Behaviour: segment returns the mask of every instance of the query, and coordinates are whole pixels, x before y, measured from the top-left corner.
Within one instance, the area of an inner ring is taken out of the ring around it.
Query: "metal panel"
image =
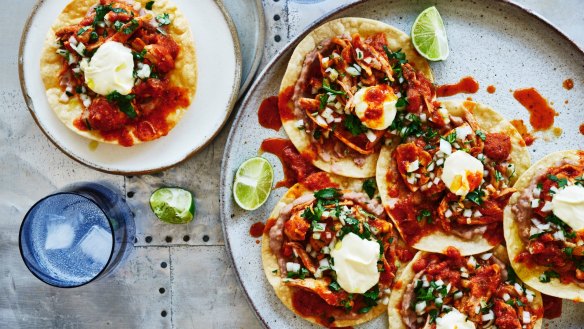
[[[232,266],[226,253],[224,247],[213,247],[199,248],[179,247],[173,249],[171,258],[172,276],[172,290],[173,328],[243,328],[248,329],[261,327],[246,301],[236,281]]]

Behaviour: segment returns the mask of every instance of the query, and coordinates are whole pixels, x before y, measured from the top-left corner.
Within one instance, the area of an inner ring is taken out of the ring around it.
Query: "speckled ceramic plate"
[[[56,0],[46,1],[40,0],[35,7],[25,27],[21,42],[19,57],[19,71],[22,89],[27,104],[36,122],[48,138],[61,150],[74,159],[86,165],[101,171],[118,174],[138,174],[159,171],[172,166],[186,159],[201,149],[213,139],[227,120],[237,98],[241,77],[241,54],[236,29],[222,3],[218,1],[208,0],[189,1],[185,0],[172,0],[186,16],[193,34],[196,51],[198,73],[196,94],[189,109],[175,128],[162,138],[128,148],[116,145],[101,143],[95,148],[90,146],[90,140],[80,136],[66,128],[59,120],[48,104],[40,74],[40,56],[47,32],[57,16],[70,0]]]
[[[253,4],[249,5],[249,1],[233,0],[223,0],[223,4],[231,16],[236,27],[239,38],[242,56],[242,76],[239,94],[239,98],[243,97],[244,93],[250,85],[258,69],[263,54],[266,30],[263,6],[261,0],[253,0]]]
[[[558,114],[555,125],[563,130],[563,134],[548,141],[541,136],[530,149],[533,162],[546,154],[561,149],[583,149],[584,136],[579,134],[578,127],[584,120],[584,53],[564,35],[537,15],[506,1],[474,1],[452,0],[425,1],[369,0],[346,6],[315,23],[311,28],[329,19],[347,16],[357,16],[378,19],[408,32],[417,14],[430,5],[436,5],[444,19],[451,49],[450,56],[445,62],[431,63],[437,84],[456,82],[463,76],[472,75],[481,85],[479,92],[472,95],[472,99],[488,104],[501,112],[506,118],[528,120],[528,113],[513,97],[509,90],[526,87],[535,87],[552,102]],[[236,273],[251,304],[262,324],[272,328],[311,328],[310,324],[296,316],[281,303],[264,276],[261,263],[260,247],[249,234],[251,223],[265,221],[278,200],[286,190],[282,188],[275,190],[265,205],[256,211],[249,212],[241,210],[233,201],[231,189],[234,174],[238,166],[246,159],[256,155],[264,137],[284,136],[283,130],[278,133],[258,126],[257,110],[264,97],[276,95],[289,58],[296,42],[305,36],[305,31],[276,57],[259,76],[242,103],[232,128],[224,154],[221,191],[221,210],[226,242],[233,260]],[[584,305],[565,301],[562,318],[547,322],[546,328],[580,328],[584,322]],[[382,316],[360,328],[389,328],[386,317]],[[281,179],[283,174],[278,160],[270,155],[265,155],[275,167],[275,180]],[[566,78],[573,78],[575,86],[570,92],[561,87]],[[495,85],[497,90],[493,95],[486,92],[487,85]]]

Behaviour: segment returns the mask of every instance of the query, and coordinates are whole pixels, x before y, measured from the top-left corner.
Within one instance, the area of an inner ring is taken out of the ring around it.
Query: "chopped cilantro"
[[[314,130],[313,137],[318,140],[319,139],[321,138],[322,134],[322,133],[321,129],[318,128]]]
[[[99,35],[94,31],[93,30],[90,34],[89,42],[90,40],[90,42],[94,42],[98,40],[99,39]]]
[[[145,8],[148,10],[152,10],[153,5],[155,1],[150,1],[146,3]]]
[[[552,270],[548,270],[541,274],[539,278],[539,281],[543,283],[547,283],[551,281],[551,278],[559,278],[560,276],[558,273]]]
[[[335,90],[331,87],[329,82],[327,79],[323,79],[323,82],[322,89],[329,93],[337,95],[343,95],[347,94],[343,91],[341,90]]]
[[[564,188],[567,184],[568,182],[566,178],[561,178],[561,179],[554,175],[548,175],[547,178],[557,183],[558,184],[558,188]]]
[[[495,170],[495,177],[497,182],[502,181],[504,178],[502,174],[497,170]]]
[[[136,118],[137,114],[131,102],[136,96],[131,94],[127,95],[123,95],[116,91],[114,91],[106,96],[107,100],[111,102],[115,102],[118,106],[121,111],[131,118]]]
[[[127,27],[123,28],[122,32],[127,35],[134,33],[134,32],[139,26],[138,20],[132,19],[129,23],[125,25]]]
[[[171,22],[171,20],[168,13],[164,13],[156,16],[156,21],[161,25],[169,25]]]
[[[445,137],[442,138],[447,141],[451,144],[453,144],[456,140],[457,135],[456,132],[453,132],[451,133]]]
[[[563,251],[568,257],[572,257],[573,253],[573,248],[569,247],[565,247],[564,249],[563,247]]]
[[[330,290],[335,291],[335,292],[340,291],[341,287],[340,286],[336,281],[332,281],[329,285]]]
[[[429,311],[430,320],[429,323],[435,323],[437,318],[439,314],[439,313],[438,309],[433,309]]]
[[[305,279],[309,272],[307,269],[302,267],[299,271],[295,272],[288,272],[287,274],[287,278],[294,278]]]
[[[349,114],[351,115],[346,116],[344,122],[343,121],[344,126],[351,134],[355,136],[365,132],[367,131],[367,129],[362,123],[356,115],[352,114]]]
[[[373,306],[366,306],[368,307],[364,307],[358,310],[358,313],[362,314],[367,313],[371,310]]]
[[[84,27],[80,29],[77,33],[78,37],[79,36],[85,33],[89,28],[90,27]]]
[[[406,107],[409,103],[406,96],[403,96],[399,98],[398,99],[396,102],[396,108],[402,108]]]
[[[328,200],[337,198],[341,196],[340,190],[336,188],[325,188],[314,193],[314,196],[318,199],[326,199]]]
[[[543,231],[545,232],[536,233],[530,236],[529,239],[531,240],[536,239],[543,235],[550,232],[546,231]]]
[[[135,60],[142,61],[147,52],[146,49],[143,49],[142,51],[138,53],[139,52],[132,52],[133,56]]]
[[[319,98],[320,102],[319,107],[320,110],[326,109],[325,108],[328,102],[328,95],[326,94],[321,94]]]
[[[104,5],[99,5],[95,7],[95,16],[93,24],[95,26],[100,22],[104,21],[104,18],[106,14],[112,10],[112,9],[111,5],[107,5],[103,6]]]
[[[430,223],[432,222],[431,213],[431,211],[426,209],[424,209],[420,211],[416,218],[418,222],[420,222],[424,219],[425,219]]]
[[[467,194],[466,199],[478,205],[481,205],[483,202],[482,197],[485,196],[485,192],[480,187],[472,191]]]
[[[116,21],[113,25],[114,29],[117,31],[119,31],[124,25],[124,23],[120,21]]]
[[[477,129],[476,134],[481,140],[485,141],[486,139],[486,135],[483,131],[479,130],[478,131]]]
[[[125,9],[121,8],[112,8],[112,11],[115,13],[128,13]]]
[[[371,178],[364,181],[362,187],[363,189],[369,197],[369,198],[373,198],[375,191],[377,187],[376,182],[374,178]]]

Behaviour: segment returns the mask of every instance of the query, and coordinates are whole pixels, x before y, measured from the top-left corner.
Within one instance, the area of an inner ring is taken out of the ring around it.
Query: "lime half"
[[[241,164],[236,173],[233,188],[233,195],[236,202],[240,207],[246,210],[255,210],[265,203],[271,191],[273,180],[273,170],[271,165],[265,158],[259,157],[254,157]]]
[[[449,54],[449,49],[446,31],[441,17],[437,9],[433,6],[424,10],[416,19],[412,27],[411,36],[414,46],[421,56],[432,61],[436,61],[445,60]]]
[[[150,206],[155,215],[163,222],[174,224],[182,224],[190,222],[193,219],[195,211],[195,203],[192,193],[184,189],[175,187],[163,187],[165,188],[160,188],[153,192],[150,198]]]

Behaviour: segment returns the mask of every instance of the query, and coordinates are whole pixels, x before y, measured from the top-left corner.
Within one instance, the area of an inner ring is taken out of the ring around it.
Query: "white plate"
[[[129,147],[101,143],[94,151],[89,145],[91,140],[81,137],[67,128],[57,117],[49,106],[40,74],[40,57],[47,32],[69,0],[56,0],[46,1],[40,0],[35,7],[25,27],[21,41],[19,56],[19,72],[22,90],[27,104],[37,124],[49,139],[61,150],[72,158],[86,165],[101,171],[118,174],[141,174],[163,170],[184,160],[198,151],[213,139],[228,118],[236,100],[241,78],[241,54],[236,30],[222,3],[211,0],[172,0],[185,15],[189,23],[194,39],[198,70],[196,94],[189,109],[175,128],[170,131],[168,135],[153,141]]]

